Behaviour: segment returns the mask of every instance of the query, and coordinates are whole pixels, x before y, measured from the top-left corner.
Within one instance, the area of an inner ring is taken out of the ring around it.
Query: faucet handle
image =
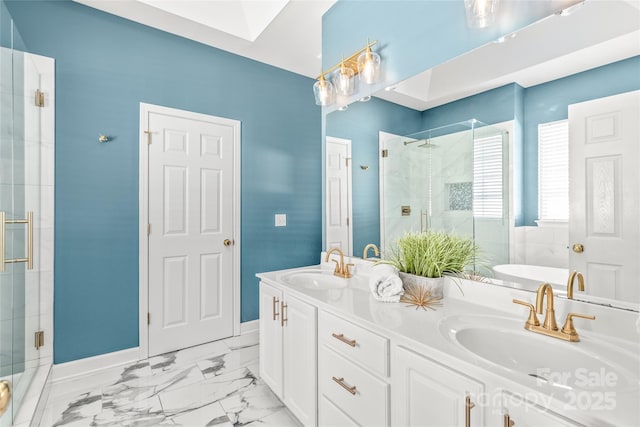
[[[528,307],[530,311],[529,313],[529,317],[524,327],[529,326],[539,326],[540,324],[535,312],[535,307],[531,304],[520,300],[514,299],[513,298],[513,303],[519,304]]]
[[[345,270],[344,272],[345,278],[349,278],[352,277],[352,272],[350,271],[350,267],[354,267],[356,265],[352,263],[349,263],[345,265]]]
[[[334,271],[335,274],[338,274],[342,271],[341,270],[340,262],[334,259],[330,259],[336,264]]]
[[[569,336],[575,337],[575,341],[578,341],[578,334],[573,324],[573,318],[576,317],[592,320],[595,320],[595,316],[591,315],[585,315],[577,313],[568,313],[565,323],[561,331],[566,334],[571,335]]]

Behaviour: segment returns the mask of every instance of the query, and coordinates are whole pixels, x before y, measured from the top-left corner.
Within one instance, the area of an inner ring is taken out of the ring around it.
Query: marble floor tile
[[[153,373],[160,371],[165,371],[174,369],[179,366],[183,366],[187,364],[192,364],[207,357],[219,355],[229,352],[229,346],[222,341],[214,341],[216,342],[207,343],[199,346],[191,347],[173,352],[152,357],[148,360]]]
[[[252,345],[254,346],[242,347],[225,354],[208,358],[197,363],[203,374],[207,378],[219,375],[239,369],[239,368],[248,366],[257,362],[259,358],[259,345]]]
[[[276,427],[299,426],[298,422],[264,383],[259,378],[259,356],[258,333],[231,338],[154,357],[127,365],[109,368],[71,379],[54,383],[40,423],[41,427],[142,427],[153,426],[215,427],[249,426]]]
[[[226,413],[218,401],[193,410],[184,412],[169,419],[177,425],[186,426],[205,426],[228,427],[233,427]]]
[[[242,368],[233,372],[213,377],[197,383],[184,387],[178,388],[161,393],[160,398],[164,410],[167,416],[173,416],[195,410],[228,397],[245,389],[254,386],[257,380],[247,368]]]
[[[229,418],[234,425],[240,425],[244,426],[254,422],[259,421],[271,416],[284,409],[283,404],[263,382],[252,387],[239,391],[231,396],[220,401]],[[287,425],[298,425],[296,423]],[[278,426],[284,424],[274,424]]]
[[[232,350],[235,350],[246,347],[257,345],[259,342],[259,331],[254,332],[234,337],[228,338],[222,341]]]

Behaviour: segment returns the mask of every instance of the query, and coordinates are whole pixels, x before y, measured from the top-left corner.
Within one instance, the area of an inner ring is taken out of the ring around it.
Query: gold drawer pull
[[[465,427],[471,427],[471,409],[475,407],[475,405],[471,400],[470,396],[466,396],[465,403]]]
[[[356,340],[351,340],[347,338],[344,337],[344,334],[340,334],[332,333],[332,336],[337,339],[344,343],[350,345],[348,346],[355,347],[356,345]]]
[[[354,396],[356,393],[356,386],[349,386],[344,383],[344,379],[343,377],[337,378],[333,375],[332,380],[338,384]]]
[[[274,296],[273,299],[273,305],[272,309],[273,315],[273,320],[276,321],[279,315],[278,308],[279,299],[278,298]]]
[[[504,424],[503,422],[504,427],[513,427],[515,426],[515,422],[511,419],[509,414],[504,414]]]
[[[281,307],[280,313],[281,315],[281,327],[284,327],[288,320],[286,312],[288,305],[283,302],[285,301],[283,301],[280,303]]]

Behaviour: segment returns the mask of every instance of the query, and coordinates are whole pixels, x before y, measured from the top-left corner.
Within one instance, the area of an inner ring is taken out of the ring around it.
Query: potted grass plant
[[[444,275],[458,276],[466,267],[474,262],[479,254],[479,248],[472,239],[460,237],[452,233],[430,230],[425,232],[417,232],[407,233],[396,242],[396,246],[392,248],[389,258],[383,261],[396,267],[403,282],[404,289],[410,294],[418,289],[422,293],[427,292],[430,297],[441,299],[443,294]]]

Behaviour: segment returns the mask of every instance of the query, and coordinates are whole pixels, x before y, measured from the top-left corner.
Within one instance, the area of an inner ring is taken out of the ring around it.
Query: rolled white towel
[[[377,294],[382,297],[389,297],[403,294],[403,287],[402,280],[396,275],[390,275],[380,281],[377,287]]]
[[[372,268],[372,270],[369,281],[369,287],[374,298],[379,301],[391,302],[395,302],[399,301],[401,295],[404,293],[401,280],[398,275],[397,269],[391,265],[385,264],[378,264]]]

